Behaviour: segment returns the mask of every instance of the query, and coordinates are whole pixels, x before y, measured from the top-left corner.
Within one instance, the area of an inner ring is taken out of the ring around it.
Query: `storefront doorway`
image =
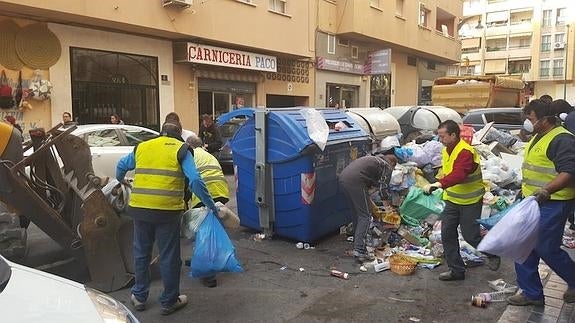
[[[199,90],[198,94],[199,110],[199,115],[209,114],[216,118],[220,115],[239,108],[255,106],[256,83],[230,81],[207,79],[199,78]]]
[[[358,107],[358,99],[359,87],[355,86],[346,85],[338,84],[327,84],[326,89],[326,105],[329,107],[339,107],[343,108]]]
[[[391,74],[380,74],[376,75],[372,75],[370,83],[370,107],[376,107],[385,108],[391,106]]]

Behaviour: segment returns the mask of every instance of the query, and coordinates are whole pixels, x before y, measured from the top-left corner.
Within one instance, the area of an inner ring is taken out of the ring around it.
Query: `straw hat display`
[[[49,68],[59,60],[61,53],[61,45],[59,40],[55,34],[50,31],[45,23],[36,23],[22,27],[16,36],[15,43],[15,49],[18,56],[25,65],[31,68],[44,70]]]
[[[3,32],[0,32],[0,65],[8,69],[15,70],[19,70],[23,67],[24,63],[20,59],[17,54],[15,49],[16,37],[21,28],[11,19],[0,21],[0,30]]]

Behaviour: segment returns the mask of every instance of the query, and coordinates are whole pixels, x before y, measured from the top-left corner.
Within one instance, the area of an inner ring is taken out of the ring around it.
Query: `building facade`
[[[575,43],[573,27],[575,4],[569,1],[551,0],[542,1],[530,0],[508,0],[504,1],[476,0],[465,0],[463,10],[464,17],[459,29],[462,45],[461,63],[450,67],[449,75],[482,75],[487,74],[515,76],[527,82],[531,97],[538,97],[547,93],[554,98],[564,98],[571,102],[575,95],[575,89],[573,85],[573,63]]]
[[[338,106],[343,107],[382,106],[429,103],[429,87],[435,77],[445,75],[448,66],[460,60],[459,43],[455,32],[462,9],[462,2],[443,0],[414,2],[405,0],[385,1],[347,0],[215,0],[207,1],[173,0],[119,1],[74,1],[0,0],[0,21],[5,37],[0,37],[0,44],[9,54],[0,57],[0,70],[5,71],[7,83],[16,88],[20,85],[26,93],[36,79],[42,78],[51,83],[52,91],[49,100],[28,100],[33,110],[15,103],[12,108],[0,109],[0,114],[13,114],[26,129],[37,127],[49,128],[60,122],[62,113],[68,110],[79,123],[107,123],[111,114],[117,114],[127,123],[158,129],[167,113],[174,111],[179,114],[185,128],[197,131],[201,114],[218,115],[242,107]],[[36,50],[35,55],[28,55],[16,45],[28,43]],[[33,63],[45,56],[51,59],[41,64]]]

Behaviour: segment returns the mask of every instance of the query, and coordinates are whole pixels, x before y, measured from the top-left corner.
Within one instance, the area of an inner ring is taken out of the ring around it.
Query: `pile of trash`
[[[441,222],[439,217],[445,205],[442,199],[442,190],[437,190],[428,195],[424,194],[422,187],[435,181],[441,168],[441,153],[443,146],[434,136],[427,136],[423,140],[419,138],[415,141],[402,146],[395,140],[383,140],[387,145],[395,143],[394,153],[400,161],[392,173],[389,188],[391,195],[390,205],[379,200],[377,196],[373,195],[372,219],[367,238],[368,251],[376,258],[373,262],[364,263],[360,268],[361,271],[375,270],[377,272],[392,268],[390,261],[393,255],[401,255],[407,267],[407,261],[411,261],[421,268],[432,269],[440,265],[443,254],[443,247],[441,241]],[[486,192],[483,198],[482,218],[477,221],[482,225],[482,235],[495,225],[517,201],[517,196],[521,183],[521,168],[524,143],[515,136],[492,128],[490,123],[483,130],[473,134],[472,144],[481,156],[481,166]],[[478,266],[484,263],[484,256],[465,241],[460,233],[460,253],[467,266]],[[353,230],[348,226],[339,232],[351,234]],[[347,241],[352,241],[353,237],[349,237]]]

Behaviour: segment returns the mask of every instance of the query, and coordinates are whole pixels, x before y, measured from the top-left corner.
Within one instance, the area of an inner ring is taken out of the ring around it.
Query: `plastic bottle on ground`
[[[481,297],[487,302],[502,302],[506,301],[510,294],[504,291],[496,291],[498,292],[485,293],[481,293],[477,295]]]

